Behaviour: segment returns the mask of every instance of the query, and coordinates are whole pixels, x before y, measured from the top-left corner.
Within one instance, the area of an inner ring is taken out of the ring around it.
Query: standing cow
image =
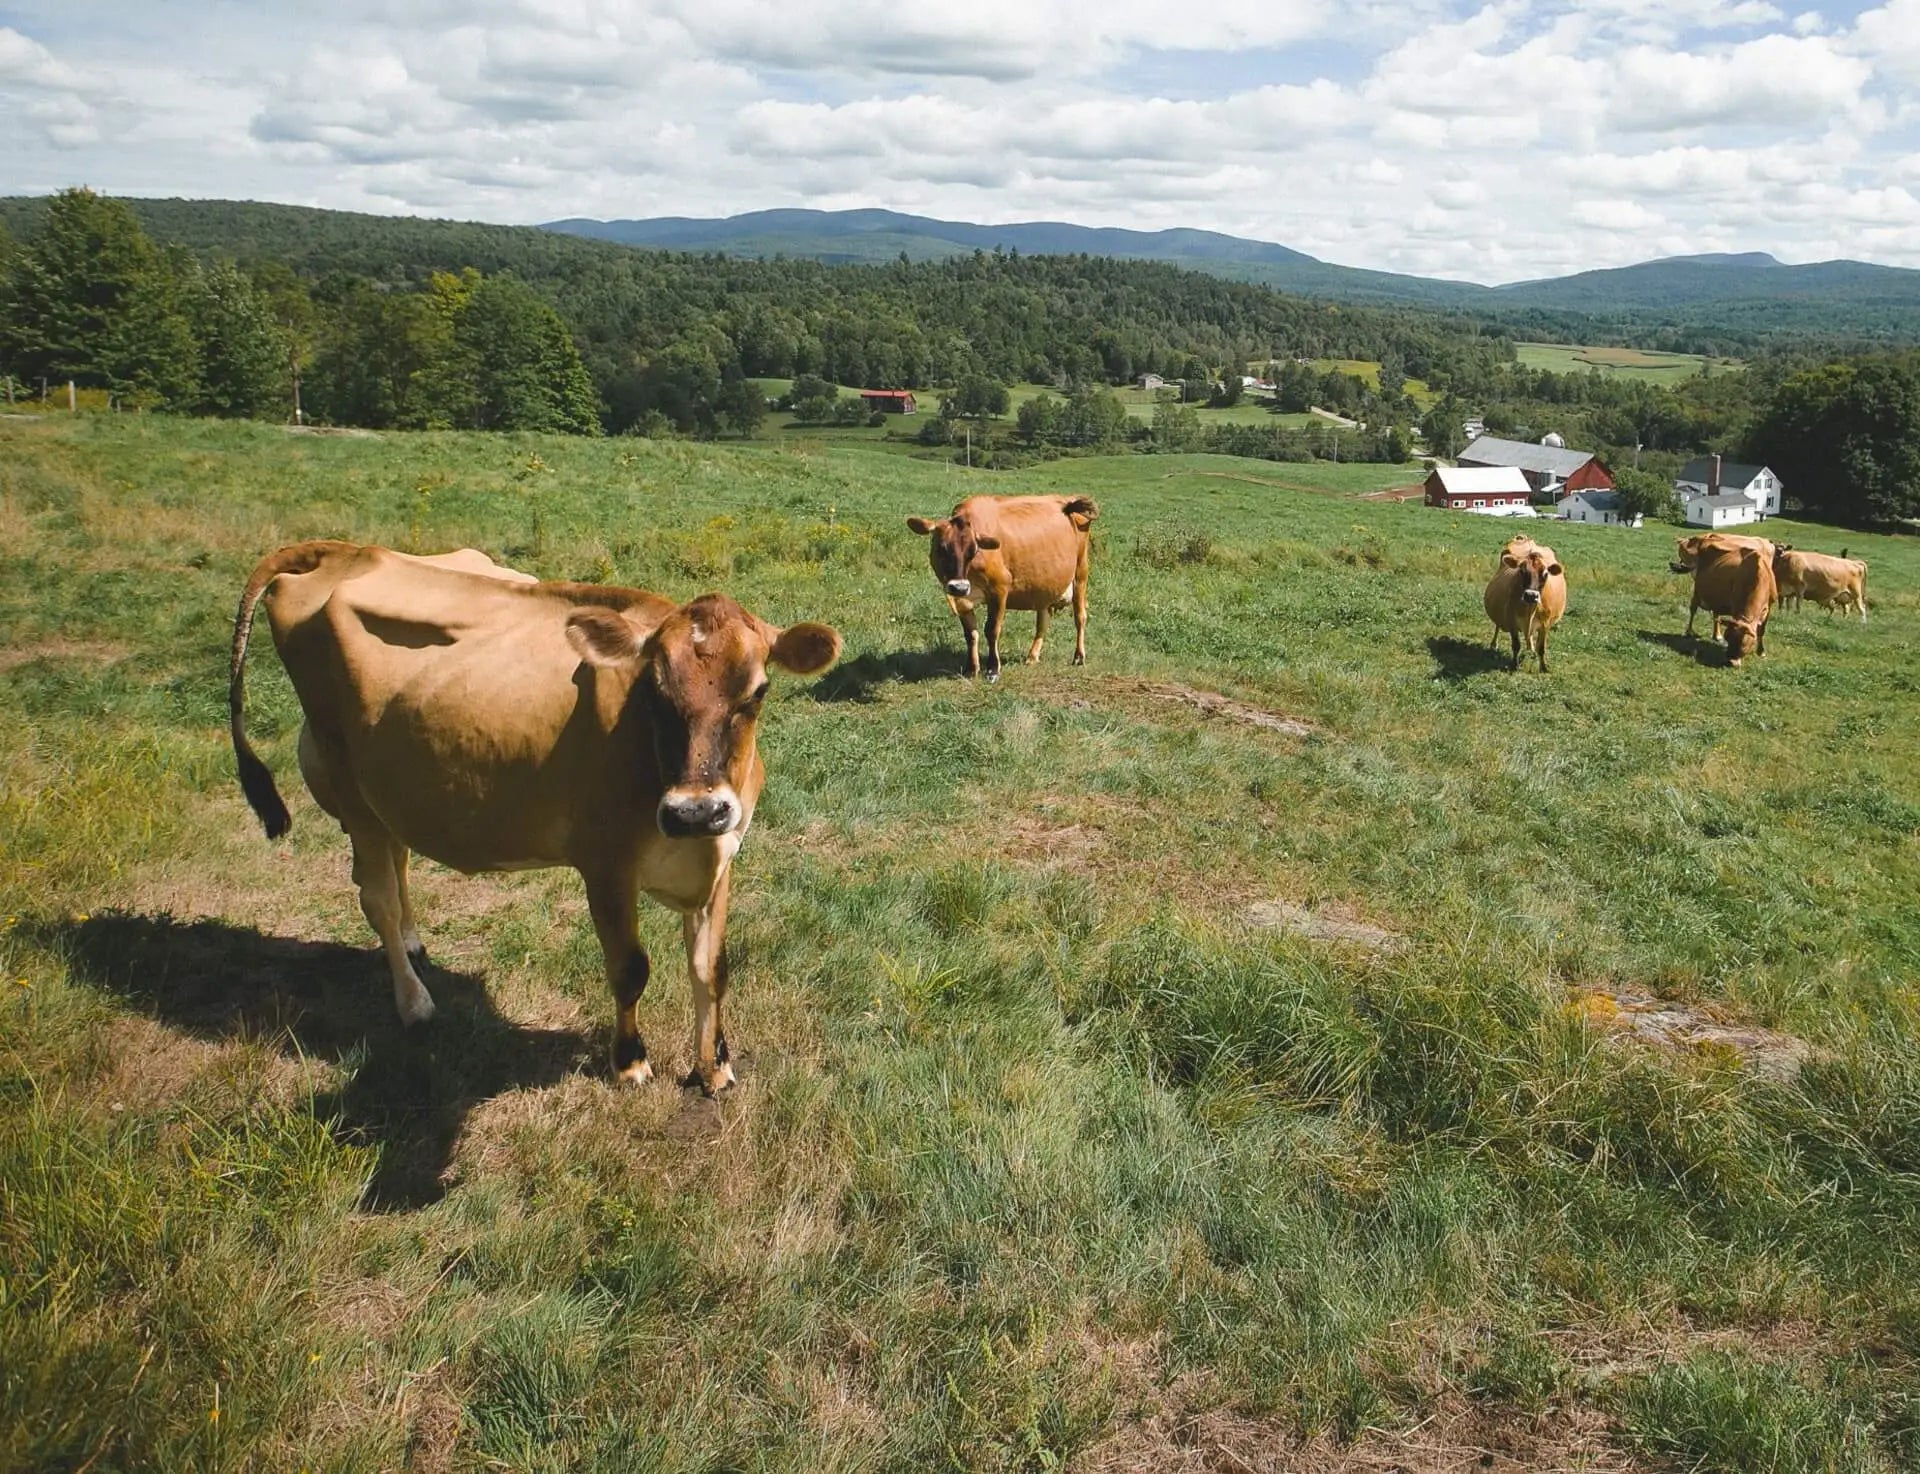
[[[1524,535],[1513,538],[1501,552],[1497,568],[1483,595],[1484,608],[1494,627],[1490,648],[1496,646],[1502,631],[1512,636],[1513,671],[1520,669],[1524,650],[1535,653],[1540,673],[1547,672],[1547,643],[1550,630],[1564,614],[1567,599],[1564,571],[1553,550]]]
[[[1857,607],[1863,624],[1867,617],[1864,584],[1867,568],[1866,561],[1847,558],[1845,551],[1837,557],[1795,549],[1782,544],[1774,554],[1772,565],[1780,601],[1791,600],[1797,612],[1807,597],[1830,611]]]
[[[469,551],[429,560],[342,542],[308,542],[273,553],[256,567],[239,601],[230,664],[230,729],[244,793],[272,838],[291,823],[272,777],[244,736],[244,660],[256,607],[261,601],[305,717],[298,744],[300,768],[315,799],[349,834],[362,910],[384,946],[402,1021],[423,1022],[435,1009],[416,969],[425,960],[407,896],[407,862],[413,850],[465,873],[564,866],[580,872],[616,1004],[611,1063],[618,1078],[639,1083],[652,1075],[636,1014],[651,968],[634,917],[641,892],[682,914],[695,1017],[691,1077],[710,1095],[734,1083],[723,1019],[728,975],[723,943],[732,859],[748,828],[765,775],[754,741],[769,666],[812,675],[838,658],[839,634],[820,623],[775,629],[717,593],[683,604],[640,590],[530,580]]]
[[[1718,638],[1723,628],[1731,666],[1739,667],[1748,651],[1764,656],[1764,634],[1778,590],[1773,573],[1775,546],[1767,540],[1713,533],[1677,540],[1677,557],[1670,567],[1677,573],[1692,572],[1694,581],[1686,635],[1691,638],[1698,610],[1707,609],[1713,617],[1713,635]]]
[[[930,538],[930,564],[966,636],[968,676],[979,675],[981,664],[973,606],[984,598],[987,608],[986,679],[996,681],[1000,671],[999,638],[1007,609],[1033,610],[1037,619],[1026,663],[1038,662],[1050,613],[1072,602],[1076,634],[1074,665],[1084,664],[1091,523],[1097,515],[1096,504],[1088,497],[1042,496],[1004,497],[982,495],[963,499],[945,519],[907,518],[910,531]]]

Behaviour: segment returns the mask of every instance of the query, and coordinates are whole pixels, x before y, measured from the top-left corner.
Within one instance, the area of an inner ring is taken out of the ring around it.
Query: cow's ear
[[[581,608],[571,612],[566,623],[566,636],[570,645],[587,664],[595,666],[615,666],[630,663],[638,658],[644,642],[631,623],[615,611],[598,608]]]
[[[1500,560],[1503,567],[1508,568],[1518,568],[1520,559],[1510,551],[1504,551]]]
[[[769,651],[769,659],[773,664],[793,674],[810,675],[824,671],[838,659],[842,645],[841,637],[833,628],[819,623],[805,622],[780,630]]]
[[[1001,545],[998,538],[988,535],[977,535],[974,540],[977,548],[986,551],[998,551]]]
[[[1563,571],[1562,565],[1556,561],[1549,564],[1546,571],[1549,576],[1558,576],[1562,575]]]
[[[911,532],[917,535],[925,536],[931,533],[937,525],[935,521],[916,516],[911,516],[906,519],[906,524]]]

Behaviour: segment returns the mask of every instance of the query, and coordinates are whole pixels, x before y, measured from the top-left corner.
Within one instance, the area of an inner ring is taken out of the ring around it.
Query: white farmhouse
[[[1783,484],[1769,467],[1723,462],[1719,456],[1696,457],[1684,465],[1675,480],[1675,488],[1682,500],[1690,506],[1696,499],[1737,494],[1745,496],[1755,503],[1757,519],[1777,515],[1782,511]],[[1701,521],[1697,525],[1721,525]],[[1756,519],[1740,517],[1740,522]]]
[[[1684,493],[1685,521],[1687,525],[1716,529],[1760,521],[1759,505],[1749,496],[1739,492],[1711,495],[1701,492]]]
[[[1556,516],[1562,520],[1639,528],[1644,520],[1639,513],[1629,517],[1622,511],[1620,493],[1614,490],[1587,489],[1568,493],[1556,501]]]

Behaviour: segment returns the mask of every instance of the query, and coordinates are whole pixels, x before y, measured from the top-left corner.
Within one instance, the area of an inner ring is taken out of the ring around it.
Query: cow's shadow
[[[1432,636],[1427,638],[1426,645],[1436,665],[1435,677],[1446,680],[1459,680],[1487,672],[1509,670],[1513,667],[1510,650],[1492,648],[1484,642],[1464,640],[1453,636]]]
[[[1731,659],[1723,643],[1702,636],[1642,629],[1635,632],[1637,638],[1643,642],[1661,646],[1675,653],[1692,657],[1702,666],[1727,666]]]
[[[347,1067],[346,1083],[311,1100],[311,1111],[342,1141],[378,1147],[378,1160],[363,1205],[381,1211],[412,1209],[441,1198],[455,1142],[468,1112],[483,1101],[514,1089],[551,1084],[593,1065],[599,1054],[594,1043],[578,1032],[524,1027],[498,1015],[475,976],[429,965],[422,975],[439,1009],[431,1023],[406,1030],[396,1016],[384,961],[376,948],[282,938],[217,920],[109,913],[43,927],[47,944],[67,957],[75,976],[120,997],[169,1026],[212,1042],[251,1039],[270,1043],[290,1056],[324,1059]]]
[[[965,651],[957,642],[950,645],[936,645],[917,650],[896,650],[882,654],[871,651],[837,665],[813,684],[808,693],[814,702],[868,702],[876,699],[876,688],[889,683],[916,683],[964,675]]]

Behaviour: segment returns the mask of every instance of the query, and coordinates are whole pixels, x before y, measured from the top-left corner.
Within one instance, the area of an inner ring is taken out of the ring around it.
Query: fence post
[[[77,397],[75,383],[70,378],[67,384],[67,392],[69,412],[73,413],[77,412]]]

